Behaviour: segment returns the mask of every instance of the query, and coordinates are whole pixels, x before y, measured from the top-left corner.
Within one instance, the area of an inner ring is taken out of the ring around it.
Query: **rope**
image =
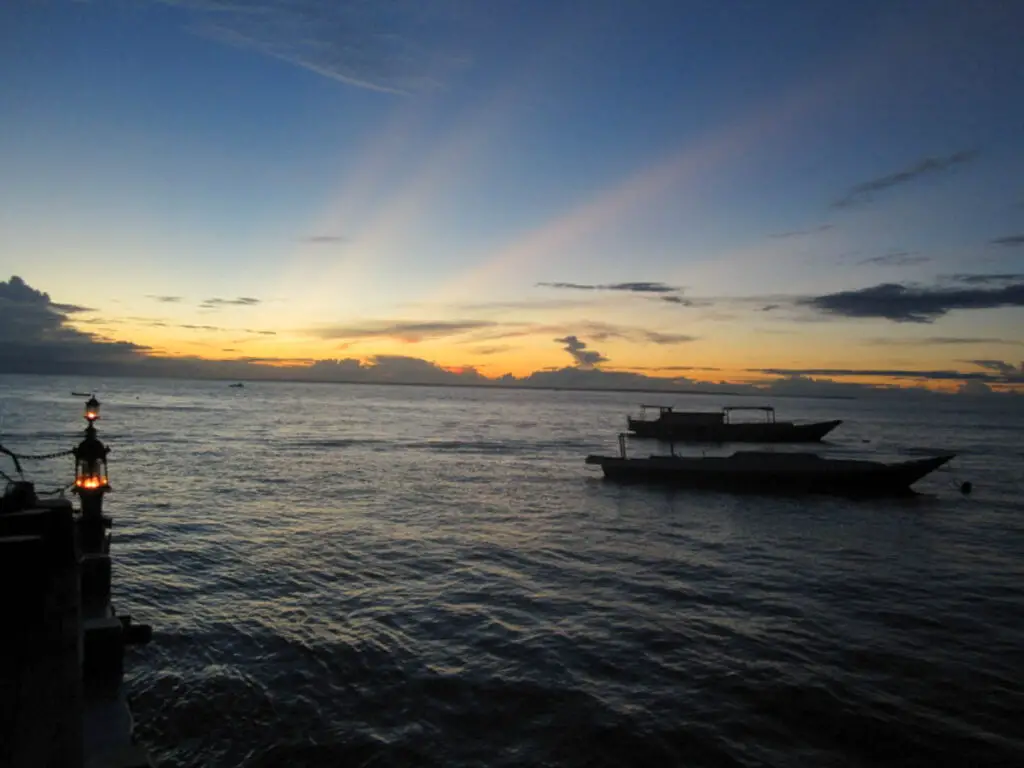
[[[18,459],[17,455],[7,449],[0,443],[0,453],[7,455],[10,457],[19,476],[24,478],[24,473]],[[3,477],[8,477],[5,473]]]
[[[21,465],[21,460],[32,461],[47,460],[70,456],[74,454],[74,450],[66,450],[45,454],[19,454],[12,451],[0,444],[0,454],[9,456],[20,479],[25,481],[25,474]],[[10,475],[0,469],[0,477],[8,483],[8,488],[17,483]],[[41,492],[45,495],[59,493],[62,495],[69,486],[62,486],[50,491]]]

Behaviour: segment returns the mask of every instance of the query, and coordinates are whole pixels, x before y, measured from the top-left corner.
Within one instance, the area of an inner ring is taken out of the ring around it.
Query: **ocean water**
[[[99,431],[110,446],[116,608],[154,626],[153,643],[128,655],[128,682],[139,737],[163,766],[1024,766],[1024,412],[987,400],[776,400],[780,418],[847,420],[822,448],[831,454],[893,456],[952,449],[959,457],[918,485],[921,497],[894,501],[767,498],[612,485],[582,461],[589,452],[617,452],[616,435],[637,403],[665,395],[295,384],[117,380],[88,382],[42,377],[0,377],[1,442],[25,454],[70,448],[82,426],[80,403],[69,391],[96,388],[104,407]],[[40,489],[68,482],[72,465],[67,459],[25,464]],[[749,400],[694,396],[667,398],[681,405],[713,408]],[[630,450],[643,456],[657,446],[634,440]],[[956,489],[963,479],[975,483],[969,497]]]

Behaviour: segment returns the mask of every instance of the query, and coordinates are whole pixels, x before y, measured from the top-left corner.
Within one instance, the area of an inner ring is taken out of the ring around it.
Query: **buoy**
[[[965,495],[969,495],[972,491],[973,485],[970,481],[966,481],[961,484],[960,489],[961,493]]]

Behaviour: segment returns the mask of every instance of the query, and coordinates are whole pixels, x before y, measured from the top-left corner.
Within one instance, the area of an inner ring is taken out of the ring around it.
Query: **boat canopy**
[[[725,419],[725,423],[730,423],[729,418],[731,413],[735,411],[760,411],[765,413],[765,419],[767,423],[775,423],[776,419],[774,406],[729,406],[722,409]]]
[[[766,423],[775,423],[775,409],[771,406],[727,406],[722,408],[720,412],[696,411],[675,411],[673,407],[668,405],[642,404],[641,409],[645,410],[659,410],[660,420],[686,424],[703,425],[726,424],[730,423],[730,413],[737,411],[757,411],[764,412]]]

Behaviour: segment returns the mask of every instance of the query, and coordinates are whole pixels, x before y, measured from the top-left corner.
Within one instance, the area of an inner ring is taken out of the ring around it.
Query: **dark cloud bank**
[[[892,283],[816,296],[797,300],[797,304],[806,306],[825,314],[854,318],[880,318],[903,323],[930,323],[955,310],[970,310],[1024,307],[1024,274],[962,274],[949,276],[946,284],[927,286]]]
[[[961,381],[966,392],[986,392],[989,384],[1024,383],[1024,367],[997,359],[964,361],[980,369],[965,374],[957,371],[889,371],[762,369],[757,372],[777,376],[775,380],[757,385],[720,384],[682,377],[652,377],[641,373],[601,368],[609,359],[577,335],[570,334],[553,339],[567,354],[569,365],[559,369],[538,371],[522,378],[506,375],[492,380],[470,366],[450,371],[418,357],[381,354],[366,362],[354,358],[329,360],[244,358],[219,362],[193,357],[170,358],[157,356],[148,348],[125,341],[112,340],[73,328],[68,322],[73,316],[92,311],[87,308],[57,303],[16,276],[0,284],[0,373],[73,375],[81,377],[150,376],[206,379],[301,380],[329,382],[470,385],[703,392],[819,396],[852,396],[893,391],[840,381],[847,376],[874,375],[902,378],[921,383],[931,380]],[[594,333],[593,339],[621,336],[624,331],[594,323],[580,325]],[[442,324],[424,324],[404,330],[428,336]],[[646,335],[665,336],[672,344],[694,338],[643,331]],[[688,366],[673,366],[671,370],[690,371]],[[916,394],[929,394],[919,388]],[[900,393],[915,393],[912,388]]]

